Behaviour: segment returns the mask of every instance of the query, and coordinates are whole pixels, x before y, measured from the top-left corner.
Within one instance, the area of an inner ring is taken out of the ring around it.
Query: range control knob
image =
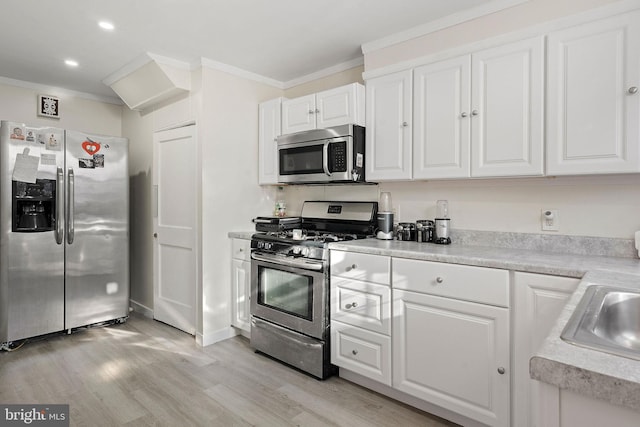
[[[297,255],[301,253],[301,247],[299,246],[293,246],[291,250],[294,255]]]
[[[307,246],[303,247],[302,247],[300,252],[302,256],[307,257],[309,256],[310,251],[309,247],[305,247]]]
[[[271,250],[273,245],[272,244],[271,242],[264,242],[264,249],[269,250]]]

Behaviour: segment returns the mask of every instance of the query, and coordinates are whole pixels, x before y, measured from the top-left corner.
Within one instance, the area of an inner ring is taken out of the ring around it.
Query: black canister
[[[407,222],[403,222],[398,224],[397,229],[397,239],[403,241],[416,241],[416,224]]]
[[[430,220],[418,220],[416,222],[416,226],[417,242],[433,242],[434,225],[434,221]]]

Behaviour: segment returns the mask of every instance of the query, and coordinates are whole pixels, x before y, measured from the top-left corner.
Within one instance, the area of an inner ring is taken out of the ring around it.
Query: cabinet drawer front
[[[390,285],[390,257],[333,250],[331,250],[331,275],[387,285]]]
[[[332,321],[331,326],[331,362],[336,365],[385,384],[391,387],[391,341],[390,337],[371,332],[363,329]]]
[[[250,261],[250,254],[251,244],[250,240],[240,239],[232,239],[232,257],[235,259]]]
[[[391,327],[391,291],[388,286],[363,282],[331,276],[331,319],[367,329],[376,332],[389,335]]]
[[[393,288],[447,297],[505,307],[509,307],[509,275],[507,270],[468,266],[435,262],[393,258]]]

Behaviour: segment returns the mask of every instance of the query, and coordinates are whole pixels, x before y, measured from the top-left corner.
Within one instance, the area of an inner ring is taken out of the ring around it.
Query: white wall
[[[112,136],[122,136],[122,106],[89,99],[83,98],[71,92],[53,88],[42,87],[41,90],[0,81],[0,119],[26,123],[33,126],[48,126]],[[37,116],[37,94],[44,94],[58,97],[60,101],[60,118],[56,119]]]
[[[281,90],[210,68],[202,68],[202,114],[199,125],[202,154],[202,222],[203,336],[205,343],[229,327],[231,318],[230,300],[231,278],[231,250],[228,232],[233,230],[246,231],[253,229],[252,219],[257,216],[271,214],[275,202],[274,187],[259,187],[258,179],[258,103],[283,95]]]
[[[129,154],[130,200],[130,297],[137,310],[145,307],[150,310],[153,308],[153,231],[151,203],[151,198],[153,151],[152,138],[153,132],[152,115],[141,116],[139,112],[131,110],[124,105],[123,110],[122,133],[130,139]]]

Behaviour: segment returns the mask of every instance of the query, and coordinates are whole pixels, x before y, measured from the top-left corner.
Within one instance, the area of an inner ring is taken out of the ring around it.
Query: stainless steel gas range
[[[337,368],[330,363],[329,256],[328,243],[370,237],[374,235],[376,224],[377,202],[342,202],[308,201],[303,204],[300,221],[294,230],[285,225],[285,230],[253,234],[251,244],[251,346],[257,350],[321,379],[336,373]]]

